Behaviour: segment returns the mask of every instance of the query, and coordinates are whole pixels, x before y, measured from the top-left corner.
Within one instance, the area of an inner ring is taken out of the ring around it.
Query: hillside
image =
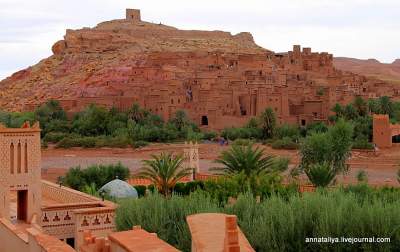
[[[390,82],[400,84],[400,59],[395,60],[394,62],[390,64],[382,63],[377,60],[373,59],[364,60],[351,58],[341,57],[335,57],[333,62],[335,67],[344,71],[348,71],[367,76],[374,77]]]
[[[303,125],[319,121],[326,121],[331,113],[331,108],[337,103],[346,104],[353,101],[355,96],[368,98],[386,95],[395,98],[399,97],[400,91],[389,83],[362,75],[338,70],[333,66],[333,54],[312,52],[310,48],[302,48],[298,45],[294,46],[292,51],[278,53],[262,48],[255,43],[251,34],[244,32],[234,35],[228,32],[214,31],[181,30],[170,26],[142,21],[139,10],[128,9],[124,19],[103,22],[92,28],[84,28],[76,30],[67,30],[63,40],[58,41],[52,46],[53,55],[26,69],[20,71],[0,82],[0,110],[17,111],[31,111],[49,99],[56,99],[67,112],[74,113],[93,103],[109,108],[114,107],[121,110],[126,110],[136,103],[165,119],[171,118],[177,110],[185,110],[194,122],[215,129],[245,124],[252,116],[260,115],[268,106],[274,110],[280,122],[295,123]]]

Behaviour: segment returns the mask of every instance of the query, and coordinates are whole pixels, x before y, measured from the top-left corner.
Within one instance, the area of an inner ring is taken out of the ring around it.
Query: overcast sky
[[[16,71],[37,63],[40,60],[51,55],[51,45],[62,38],[67,28],[91,27],[102,21],[124,18],[126,8],[140,8],[143,20],[166,24],[183,29],[222,30],[234,33],[245,31],[251,32],[259,45],[277,52],[290,51],[293,44],[300,44],[306,47],[312,47],[313,51],[327,51],[335,55],[366,59],[375,58],[383,62],[390,63],[395,59],[400,57],[400,0],[231,0],[137,0],[0,0],[0,80]]]

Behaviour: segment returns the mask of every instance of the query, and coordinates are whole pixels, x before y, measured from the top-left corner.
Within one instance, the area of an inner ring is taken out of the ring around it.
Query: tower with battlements
[[[141,17],[140,10],[138,9],[126,9],[126,19],[131,21],[134,22],[139,22],[141,21]]]
[[[40,131],[38,122],[31,127],[27,121],[21,128],[7,128],[0,124],[0,216],[3,218],[9,218],[13,221],[31,223],[32,219],[40,216],[41,206],[41,154]],[[16,207],[10,207],[14,203]],[[16,209],[15,213],[10,209]]]

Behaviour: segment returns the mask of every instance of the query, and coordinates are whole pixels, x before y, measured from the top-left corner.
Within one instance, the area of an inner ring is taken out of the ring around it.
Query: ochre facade
[[[392,137],[400,135],[400,124],[392,124],[391,125],[390,120],[388,115],[382,115],[374,114],[373,117],[373,142],[377,148],[388,148],[392,147]]]
[[[64,39],[55,43],[52,49],[54,54],[33,67],[21,71],[0,83],[1,106],[10,110],[32,110],[37,106],[49,99],[59,100],[64,108],[71,113],[79,111],[92,103],[107,107],[115,107],[121,110],[128,110],[135,102],[149,110],[160,115],[166,120],[172,117],[177,110],[184,109],[197,124],[214,129],[242,125],[251,117],[258,115],[269,106],[275,111],[279,122],[303,125],[317,121],[326,121],[334,103],[348,104],[357,96],[365,98],[374,98],[385,95],[398,100],[399,94],[399,87],[379,80],[335,69],[332,54],[311,52],[311,48],[302,48],[296,44],[291,52],[279,53],[264,49],[255,44],[251,34],[247,33],[232,34],[220,31],[208,31],[180,30],[169,26],[141,21],[140,10],[127,9],[126,18],[100,23],[95,27],[76,30],[67,30]]]

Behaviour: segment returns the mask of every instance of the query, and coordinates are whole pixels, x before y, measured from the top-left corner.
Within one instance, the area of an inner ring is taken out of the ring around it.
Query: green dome
[[[119,179],[114,179],[106,184],[100,188],[99,192],[103,192],[102,191],[106,192],[109,196],[117,198],[138,198],[138,194],[135,188],[126,182]]]

